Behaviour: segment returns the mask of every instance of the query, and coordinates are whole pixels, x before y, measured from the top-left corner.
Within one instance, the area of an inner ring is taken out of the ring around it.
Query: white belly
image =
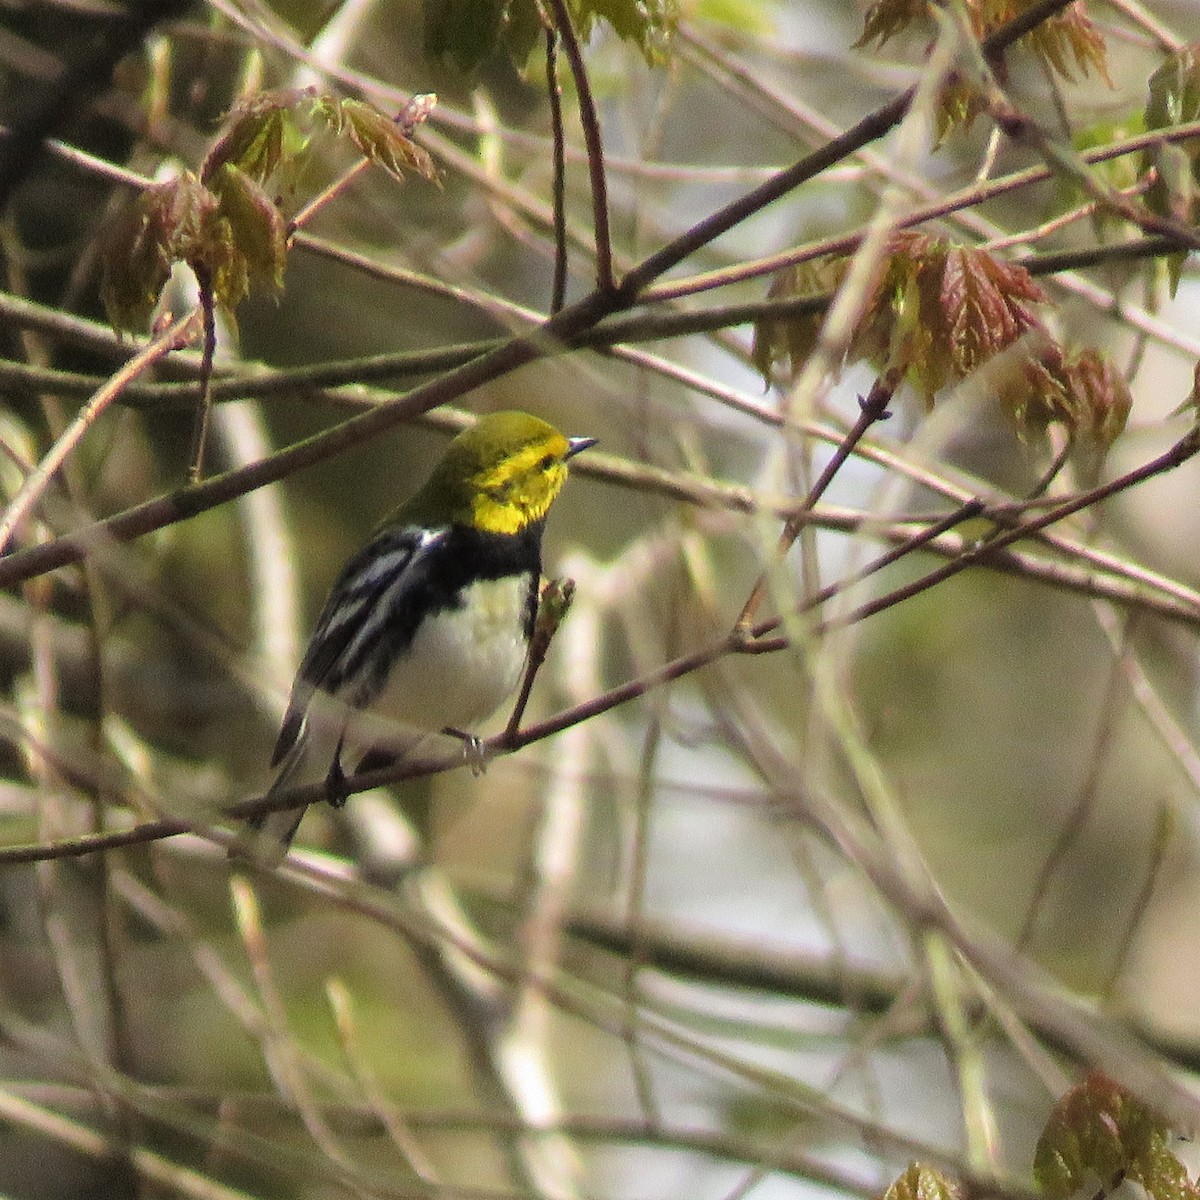
[[[478,724],[494,713],[516,690],[523,671],[527,650],[523,622],[530,577],[524,576],[475,583],[464,598],[464,606],[423,620],[407,654],[393,668],[386,685],[368,711],[354,718],[348,739],[362,746],[410,746],[421,737],[451,727],[464,732],[476,732]]]

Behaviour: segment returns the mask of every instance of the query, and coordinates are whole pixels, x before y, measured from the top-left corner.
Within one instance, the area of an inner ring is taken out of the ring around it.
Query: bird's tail
[[[229,852],[231,858],[247,860],[267,869],[277,867],[284,859],[306,811],[307,805],[264,812],[248,818]],[[311,774],[306,768],[311,763],[321,761],[318,750],[314,749],[309,731],[305,728],[283,758],[274,781],[265,796],[269,798],[295,783],[306,782]],[[330,754],[324,760],[326,764],[332,759]]]

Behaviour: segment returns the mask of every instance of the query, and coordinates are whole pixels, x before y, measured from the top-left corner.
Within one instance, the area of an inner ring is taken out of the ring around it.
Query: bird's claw
[[[448,727],[443,732],[460,740],[462,744],[465,759],[475,777],[482,776],[486,771],[488,757],[484,741],[476,735],[464,732],[454,728]]]

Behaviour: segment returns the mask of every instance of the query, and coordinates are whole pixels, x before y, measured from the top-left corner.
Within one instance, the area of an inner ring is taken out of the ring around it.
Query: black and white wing
[[[394,656],[407,648],[425,603],[431,579],[432,552],[445,540],[448,530],[401,526],[382,529],[348,562],[330,592],[300,666],[272,758],[272,766],[279,766],[304,738],[306,714],[314,693],[319,689],[344,701],[348,707],[365,707],[382,686]]]

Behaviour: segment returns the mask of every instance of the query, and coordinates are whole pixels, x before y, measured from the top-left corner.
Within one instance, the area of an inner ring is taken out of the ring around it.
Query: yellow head
[[[452,522],[472,526],[484,532],[511,534],[544,517],[566,480],[568,459],[595,443],[595,438],[568,438],[544,421],[523,412],[507,411],[488,415],[453,439],[425,485],[403,509],[404,518],[432,523]]]

